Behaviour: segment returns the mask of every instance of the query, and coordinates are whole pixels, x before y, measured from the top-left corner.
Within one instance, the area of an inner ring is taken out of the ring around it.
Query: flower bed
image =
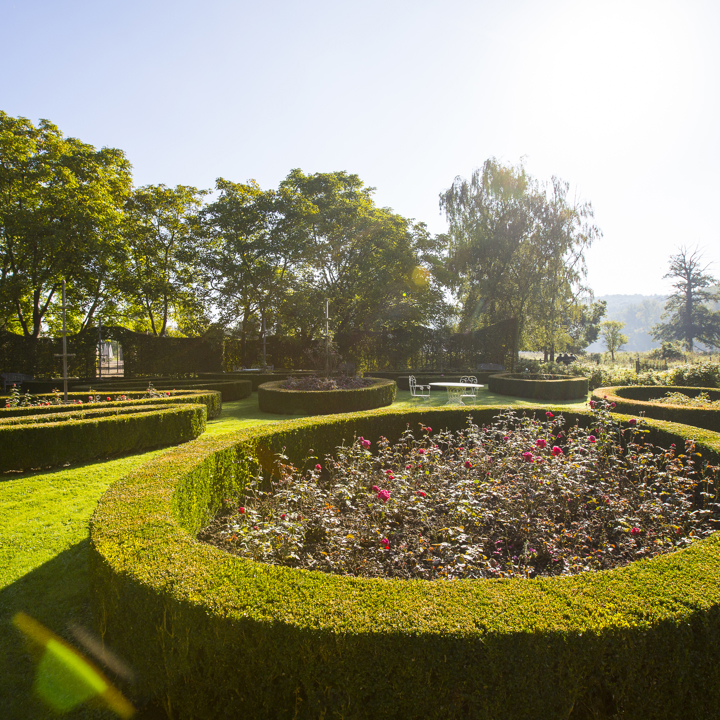
[[[482,429],[472,423],[458,433],[433,433],[432,428],[421,425],[418,439],[409,428],[396,445],[379,439],[376,454],[370,453],[371,441],[361,437],[320,463],[308,458],[302,471],[283,461],[278,462],[271,491],[268,479],[255,478],[239,499],[225,499],[223,509],[199,538],[217,547],[257,561],[356,576],[438,579],[554,576],[616,568],[635,560],[676,550],[720,528],[720,505],[700,494],[707,483],[697,471],[692,440],[679,450],[673,446],[663,451],[644,443],[644,430],[634,423],[623,430],[605,409],[598,410],[591,431],[575,426],[564,431],[563,419],[548,411],[545,421],[522,418],[508,410]]]
[[[517,373],[504,373],[490,376],[488,380],[488,388],[490,392],[500,394],[549,401],[581,399],[586,398],[588,391],[588,379],[584,377],[578,377],[555,375],[540,375]]]
[[[348,389],[293,389],[285,387],[289,380],[271,382],[258,386],[259,409],[264,412],[284,414],[322,415],[374,409],[391,405],[395,397],[397,387],[393,380],[370,378],[363,378],[369,385]],[[313,381],[310,385],[319,385],[322,383]]]
[[[377,381],[371,378],[357,377],[322,378],[313,375],[305,377],[291,377],[281,382],[280,387],[289,390],[314,391],[359,389],[372,386]]]
[[[714,401],[720,399],[720,391],[712,388],[684,387],[680,386],[620,386],[594,389],[591,397],[593,402],[604,401],[614,404],[616,411],[622,413],[630,413],[672,422],[682,423],[720,432],[720,408],[711,406],[698,407],[682,404],[652,402],[666,393],[679,392],[692,398],[704,392],[709,399]]]
[[[277,452],[298,465],[309,453],[320,457],[362,435],[375,445],[382,435],[395,443],[409,426],[458,431],[466,426],[467,410],[425,408],[411,411],[393,409],[292,421],[182,445],[115,484],[101,500],[91,523],[91,576],[96,617],[108,645],[134,665],[140,694],[160,697],[178,718],[291,717],[513,718],[641,716],[645,718],[712,717],[720,701],[720,565],[717,533],[678,551],[611,570],[562,578],[431,581],[350,577],[266,564],[234,556],[193,539],[234,492],[241,497],[261,467],[269,472]],[[697,451],[717,463],[720,439],[715,433],[650,420],[648,440],[669,445],[697,439]],[[501,408],[475,408],[472,413],[478,427],[491,422]],[[594,419],[589,413],[564,413],[567,422],[590,430]],[[546,406],[535,417],[543,422]]]

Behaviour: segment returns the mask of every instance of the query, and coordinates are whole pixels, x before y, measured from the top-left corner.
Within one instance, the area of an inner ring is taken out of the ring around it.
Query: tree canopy
[[[679,340],[683,342],[688,350],[692,352],[696,340],[709,347],[720,347],[720,312],[711,310],[706,303],[720,299],[720,292],[716,287],[718,280],[708,273],[709,265],[703,263],[702,254],[697,247],[693,251],[683,246],[670,259],[670,269],[664,277],[673,280],[674,291],[667,300],[661,322],[654,327],[652,332],[654,340],[665,341]]]

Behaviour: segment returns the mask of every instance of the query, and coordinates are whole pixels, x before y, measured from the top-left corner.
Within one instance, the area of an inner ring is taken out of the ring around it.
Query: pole
[[[100,319],[98,326],[98,347],[99,367],[99,371],[98,376],[101,380],[102,376],[102,323]]]
[[[65,278],[62,281],[62,316],[63,320],[62,333],[63,359],[63,388],[64,402],[67,403],[67,341],[66,334],[67,336],[66,319],[66,297]]]
[[[326,330],[325,334],[326,338],[326,377],[329,377],[329,301],[330,300],[326,299],[325,306],[325,310]]]

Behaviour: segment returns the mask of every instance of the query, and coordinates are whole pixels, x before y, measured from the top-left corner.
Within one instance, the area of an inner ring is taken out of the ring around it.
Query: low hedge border
[[[259,408],[261,412],[284,414],[324,415],[375,409],[391,405],[395,398],[397,389],[395,381],[386,379],[366,378],[375,381],[373,385],[364,388],[310,391],[285,389],[281,387],[283,380],[261,384],[258,389]]]
[[[706,392],[711,400],[720,400],[720,390],[709,388],[674,386],[618,386],[599,388],[593,391],[591,398],[596,401],[603,400],[616,405],[615,411],[627,414],[632,414],[696,426],[720,433],[720,408],[689,407],[677,404],[656,404],[648,401],[654,398],[662,398],[667,392],[679,392],[690,397],[695,397],[702,392]]]
[[[375,441],[382,435],[394,441],[408,425],[456,429],[466,426],[467,410],[433,408],[410,410],[394,409],[297,420],[188,443],[143,466],[110,488],[91,519],[91,583],[98,628],[110,648],[131,661],[139,678],[138,695],[156,697],[179,718],[465,718],[502,719],[636,717],[692,719],[716,717],[720,699],[720,537],[713,535],[683,550],[608,572],[589,573],[569,578],[435,582],[355,578],[260,564],[198,542],[194,536],[229,494],[242,491],[245,483],[280,450],[296,463],[313,447],[317,456],[360,434]],[[655,439],[696,438],[699,450],[716,461],[720,448],[718,434],[650,419],[647,423]],[[502,408],[488,407],[471,410],[476,423],[489,422]],[[555,409],[569,421],[590,426],[592,415]]]
[[[81,400],[85,407],[95,408],[100,407],[110,408],[121,407],[141,407],[145,405],[184,404],[195,402],[205,404],[207,411],[207,420],[218,418],[222,410],[222,401],[220,391],[186,390],[162,391],[171,393],[169,397],[145,398],[146,392],[135,391],[119,392],[106,390],[101,392],[93,388],[93,392],[102,396],[109,392],[113,395],[125,394],[129,400],[113,400],[109,402],[93,403],[88,402],[88,392],[68,392],[68,400]],[[46,406],[6,407],[0,408],[0,418],[30,415],[39,415],[45,413],[54,413],[77,410],[77,405],[52,405]],[[32,397],[51,402],[56,398],[53,392]]]
[[[0,426],[0,472],[12,470],[26,470],[84,461],[186,442],[196,438],[205,430],[207,410],[204,404],[193,403],[177,405],[159,404],[130,408],[80,410],[76,407],[76,412],[11,418]]]
[[[583,377],[564,376],[564,377],[555,376],[551,379],[543,379],[535,378],[527,379],[516,374],[505,373],[491,375],[488,380],[488,388],[490,392],[503,395],[551,401],[582,399],[588,395],[588,379]]]
[[[211,382],[184,380],[142,380],[136,380],[89,383],[84,385],[79,384],[73,386],[73,392],[89,391],[91,389],[99,393],[111,392],[142,391],[146,390],[150,381],[155,389],[160,391],[177,390],[194,390],[221,393],[222,402],[230,402],[240,400],[250,396],[252,392],[252,383],[247,380],[231,380],[219,382]]]

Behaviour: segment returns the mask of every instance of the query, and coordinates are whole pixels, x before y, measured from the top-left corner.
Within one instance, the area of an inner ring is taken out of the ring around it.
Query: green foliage
[[[10,418],[0,425],[0,472],[45,467],[138,451],[160,446],[181,443],[197,437],[205,430],[207,410],[203,404],[183,405],[151,405],[128,408],[103,409]]]
[[[704,391],[712,401],[720,399],[720,391],[695,387],[669,386],[622,386],[617,387],[602,387],[592,392],[592,400],[597,401],[604,400],[615,405],[614,412],[637,415],[702,428],[720,433],[720,407],[694,407],[687,404],[675,404],[668,402],[652,402],[666,393],[679,392],[694,398]]]
[[[323,415],[367,410],[392,405],[397,389],[395,380],[375,379],[375,383],[368,387],[352,389],[306,391],[286,389],[282,387],[283,381],[266,383],[258,387],[258,394],[260,411],[284,414]]]
[[[130,165],[122,151],[109,148],[99,150],[76,139],[64,137],[57,127],[45,119],[36,127],[26,118],[13,118],[0,111],[0,271],[2,278],[0,289],[0,327],[9,317],[14,317],[15,327],[28,337],[39,338],[43,321],[59,291],[61,280],[65,278],[78,302],[77,315],[80,326],[89,322],[105,294],[113,254],[117,248],[117,238],[123,203],[129,192],[131,182]]]
[[[677,254],[670,257],[670,270],[664,277],[673,280],[674,291],[669,297],[662,317],[664,321],[655,326],[652,331],[654,339],[667,341],[679,340],[684,342],[688,350],[692,353],[695,339],[710,347],[720,347],[720,312],[712,310],[705,304],[720,299],[720,291],[711,288],[718,281],[707,272],[708,266],[702,266],[702,255],[697,248],[693,251],[681,246]]]
[[[607,349],[611,354],[613,363],[615,360],[615,354],[622,346],[628,342],[628,337],[621,332],[625,324],[619,321],[605,321],[601,323],[601,335]]]
[[[565,375],[539,375],[518,373],[514,374],[507,373],[491,375],[488,380],[488,387],[490,391],[499,394],[551,401],[581,399],[587,396],[588,390],[588,379],[583,377],[572,377]]]
[[[587,573],[569,579],[433,582],[379,580],[337,576],[260,564],[228,555],[191,539],[228,497],[241,493],[260,465],[270,468],[275,454],[284,450],[291,462],[300,462],[311,449],[318,456],[355,437],[398,439],[408,423],[457,430],[465,424],[466,411],[425,409],[412,412],[387,410],[291,422],[184,445],[115,484],[101,500],[91,522],[91,569],[96,616],[106,643],[136,667],[140,694],[158,696],[179,718],[290,717],[514,718],[569,717],[574,708],[582,708],[589,718],[633,715],[656,719],[711,717],[720,701],[720,649],[714,639],[720,630],[720,566],[717,561],[720,539],[714,535],[684,550],[609,572]],[[716,462],[720,448],[716,434],[649,420],[652,441],[681,442],[697,435],[699,453]],[[487,423],[499,407],[473,410],[475,423]],[[584,413],[567,413],[567,422],[591,423]]]

